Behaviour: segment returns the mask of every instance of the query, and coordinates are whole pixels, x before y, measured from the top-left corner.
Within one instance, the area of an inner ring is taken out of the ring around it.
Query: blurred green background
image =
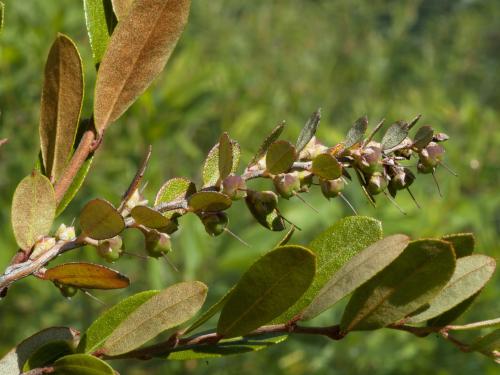
[[[390,122],[423,114],[422,122],[450,135],[446,162],[460,175],[457,179],[441,168],[437,174],[445,198],[440,198],[430,176],[419,176],[413,190],[423,209],[418,209],[404,193],[397,200],[408,214],[404,216],[385,199],[379,199],[379,208],[371,208],[355,183],[346,192],[360,213],[382,219],[386,234],[401,232],[417,237],[430,237],[458,231],[475,231],[478,251],[498,258],[500,223],[499,165],[500,135],[500,2],[496,0],[426,0],[412,1],[310,0],[194,1],[187,28],[164,74],[109,131],[81,192],[57,222],[70,223],[88,199],[100,196],[118,204],[148,144],[153,144],[152,162],[146,174],[148,199],[152,199],[164,180],[179,175],[199,180],[203,158],[224,130],[242,145],[243,163],[251,158],[264,136],[281,119],[288,122],[284,137],[293,141],[311,112],[321,106],[323,115],[318,135],[327,145],[340,142],[353,120],[367,113],[373,126],[383,116]],[[86,95],[83,116],[90,115],[95,76],[80,0],[54,1],[6,0],[5,29],[0,38],[0,138],[9,137],[9,143],[0,149],[0,269],[7,265],[16,248],[9,222],[11,197],[18,181],[30,172],[38,152],[38,111],[44,61],[57,31],[70,35],[80,48],[86,71]],[[259,353],[206,361],[174,362],[116,362],[116,368],[124,374],[257,374],[353,374],[357,373],[388,374],[493,374],[498,368],[490,360],[475,354],[465,355],[436,337],[417,339],[404,333],[379,331],[371,333],[354,333],[339,343],[320,338],[293,337],[285,343]],[[173,240],[175,248],[172,259],[181,271],[177,274],[165,262],[124,257],[115,266],[133,279],[133,286],[127,291],[96,293],[108,306],[137,290],[165,287],[179,280],[200,279],[210,286],[208,302],[215,301],[237,280],[246,267],[281,237],[257,225],[240,201],[230,209],[230,228],[252,245],[249,249],[229,236],[210,238],[195,217],[185,217]],[[52,285],[30,278],[15,284],[5,300],[0,301],[0,355],[30,334],[48,326],[69,325],[83,330],[105,308],[82,294],[67,302]],[[341,201],[326,202],[317,190],[305,198],[321,211],[318,215],[296,200],[281,203],[285,215],[304,229],[295,236],[295,242],[305,243],[329,225],[350,212]],[[499,272],[461,322],[498,317],[500,277]],[[91,248],[66,254],[57,262],[78,259],[97,259]],[[342,311],[341,306],[318,317],[316,324],[336,324]],[[128,251],[142,252],[140,234],[126,234]]]

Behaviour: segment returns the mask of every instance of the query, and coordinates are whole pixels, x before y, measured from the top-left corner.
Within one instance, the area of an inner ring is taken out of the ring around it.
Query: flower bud
[[[76,239],[75,228],[72,226],[67,227],[64,223],[62,223],[57,230],[55,234],[57,240],[70,241]]]
[[[395,174],[391,179],[389,183],[392,189],[396,190],[400,190],[408,187],[412,184],[415,179],[415,177],[413,173],[407,168],[398,168]]]
[[[34,244],[33,250],[30,255],[30,259],[34,260],[35,259],[36,259],[41,255],[53,247],[56,243],[56,242],[55,238],[51,237],[43,237]]]
[[[300,171],[299,170],[298,175],[300,182],[300,192],[307,192],[309,191],[309,187],[312,186],[314,174],[308,171]]]
[[[131,211],[135,206],[142,205],[147,205],[148,201],[140,192],[139,189],[136,189],[131,196],[127,201],[125,205],[125,209],[124,212],[127,213]]]
[[[59,283],[54,283],[64,297],[68,298],[68,299],[72,297],[76,294],[78,290],[76,287],[68,285],[64,285]]]
[[[293,196],[299,191],[301,187],[300,183],[300,179],[297,172],[291,172],[293,173],[280,174],[275,176],[273,180],[274,185],[276,190],[283,198],[288,199]]]
[[[224,232],[225,228],[227,227],[228,221],[228,217],[226,213],[222,212],[217,212],[213,213],[204,213],[201,218],[205,228],[206,232],[212,236],[217,236]]]
[[[374,142],[370,142],[368,146],[361,150],[360,155],[353,154],[357,165],[360,170],[367,174],[371,174],[375,172],[379,169],[381,165],[380,161],[382,156],[382,149],[379,143]]]
[[[428,174],[434,172],[434,167],[427,165],[424,164],[420,162],[418,162],[417,167],[417,171],[422,174]]]
[[[383,174],[379,172],[374,172],[369,179],[366,187],[368,191],[371,195],[376,195],[380,193],[386,188],[388,183],[387,180]]]
[[[432,141],[430,144],[420,151],[419,156],[419,162],[425,167],[435,167],[441,162],[444,155],[444,148],[440,145]]]
[[[345,186],[345,184],[344,179],[341,177],[336,179],[330,180],[325,180],[321,179],[320,182],[321,190],[324,196],[329,199],[337,197],[343,190]]]
[[[278,202],[278,198],[277,194],[272,191],[264,191],[260,192],[256,191],[251,191],[253,192],[248,192],[247,200],[247,204],[251,205],[256,214],[260,216],[266,216],[271,213],[277,208]]]
[[[246,184],[244,179],[240,176],[235,175],[231,175],[227,177],[222,181],[222,193],[228,196],[233,200],[238,200],[244,198],[246,195]]]
[[[156,231],[157,230],[150,230],[145,235],[145,249],[149,256],[156,258],[158,258],[171,251],[172,249],[170,236],[168,234]]]
[[[121,236],[116,236],[109,239],[99,241],[97,248],[99,255],[108,262],[112,263],[119,259],[123,252],[123,242]]]

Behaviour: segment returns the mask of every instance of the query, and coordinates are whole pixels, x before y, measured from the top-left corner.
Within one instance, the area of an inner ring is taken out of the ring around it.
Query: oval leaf
[[[431,126],[423,126],[418,129],[418,130],[415,135],[413,142],[413,147],[415,147],[420,150],[424,148],[433,140],[434,132]]]
[[[403,121],[398,121],[390,126],[387,130],[382,139],[381,144],[383,150],[387,150],[393,148],[397,146],[408,136],[409,128],[408,124]]]
[[[220,138],[219,143],[218,167],[219,173],[219,179],[222,180],[231,174],[233,165],[233,155],[232,144],[230,139],[227,133],[225,131]]]
[[[341,323],[341,329],[346,332],[354,330],[367,330],[381,328],[400,320],[434,298],[449,281],[455,269],[455,257],[453,249],[449,243],[438,240],[418,240],[410,243],[399,257],[386,268],[355,291],[344,311]]]
[[[124,275],[114,270],[104,266],[96,264],[81,262],[73,262],[59,265],[47,270],[43,276],[44,279],[66,285],[87,289],[115,289],[128,287],[130,283],[129,279]]]
[[[285,122],[282,122],[282,123],[276,126],[269,135],[268,135],[259,148],[259,149],[252,159],[248,165],[249,167],[255,164],[263,157],[264,157],[268,150],[269,146],[277,140],[281,134],[285,126]]]
[[[288,141],[281,140],[275,142],[271,144],[267,152],[266,157],[266,168],[269,173],[274,174],[278,174],[286,172],[291,168],[297,157],[296,151],[294,146]]]
[[[122,19],[127,15],[130,10],[133,0],[112,0],[113,10],[118,20]]]
[[[376,242],[366,248],[354,256],[337,272],[333,276],[325,285],[307,308],[302,315],[303,320],[311,319],[332,306],[337,302],[347,295],[351,293],[379,272],[385,268],[399,256],[409,243],[409,238],[404,235],[392,235]]]
[[[312,172],[319,177],[327,180],[331,180],[339,178],[342,174],[342,166],[335,157],[327,153],[323,153],[315,157],[312,163]]]
[[[316,237],[313,241],[309,243],[308,248],[317,256],[317,271],[312,284],[305,294],[294,305],[278,318],[273,321],[273,323],[286,323],[303,311],[309,305],[324,286],[338,270],[354,256],[362,250],[382,238],[382,228],[380,222],[372,218],[360,216],[351,216],[340,220]]]
[[[294,304],[307,289],[313,280],[316,269],[316,260],[314,254],[306,248],[295,246],[282,246],[268,253],[255,262],[246,272],[235,287],[222,309],[217,328],[217,332],[227,338],[244,335],[269,322],[281,314]]]
[[[190,5],[190,0],[167,1],[163,0],[135,0],[127,16],[119,22],[110,39],[99,68],[95,90],[94,109],[95,127],[101,134],[107,126],[121,116],[136,99],[150,84],[163,69],[171,54],[178,40],[187,21]]]
[[[117,22],[113,12],[111,0],[84,0],[84,6],[86,25],[93,56],[94,63],[97,68],[101,61],[109,41],[110,36],[112,33]]]
[[[496,263],[494,259],[490,257],[478,254],[464,257],[457,260],[454,274],[448,283],[430,303],[428,308],[416,315],[410,317],[407,321],[409,323],[417,323],[429,320],[453,308],[477,293],[482,289],[492,276],[496,267]]]
[[[344,143],[346,148],[349,148],[362,141],[366,132],[368,124],[368,120],[366,116],[356,119],[356,122],[352,126],[348,132]]]
[[[51,364],[59,358],[74,353],[74,348],[70,342],[66,341],[59,340],[50,342],[37,349],[31,357],[26,362],[23,367],[24,372],[31,370],[35,368],[44,367]]]
[[[40,125],[39,126],[41,150],[45,173],[52,181],[57,181],[62,173],[72,152],[79,121],[83,98],[83,92],[84,86],[81,59],[76,46],[72,40],[63,34],[59,34],[52,46],[46,63],[43,88],[41,98]]]
[[[192,318],[201,307],[205,300],[207,292],[207,286],[200,282],[194,281],[192,282],[184,282],[176,284],[155,295],[132,312],[113,332],[107,339],[103,347],[103,351],[108,355],[118,355],[132,350],[148,341],[167,329],[175,327]]]
[[[459,233],[447,235],[442,237],[442,240],[449,242],[452,244],[455,251],[456,257],[458,258],[470,255],[473,253],[475,245],[475,239],[473,233]]]
[[[168,226],[171,222],[170,220],[159,212],[153,209],[146,206],[135,206],[131,211],[131,215],[134,219],[137,224],[143,225],[148,228],[159,229]]]
[[[156,290],[151,290],[138,293],[123,300],[105,312],[96,320],[90,326],[80,340],[77,350],[79,352],[91,353],[100,348],[116,328],[136,309],[155,295],[160,292]]]
[[[219,180],[219,144],[216,144],[209,152],[205,160],[202,172],[203,186],[205,187],[212,186],[216,185]],[[240,156],[241,152],[239,144],[235,141],[231,141],[232,155],[232,167],[230,173],[234,173],[238,168]]]
[[[18,246],[22,249],[27,249],[31,248],[39,237],[45,235],[49,232],[55,216],[56,202],[54,190],[48,178],[33,170],[32,174],[24,178],[16,188],[12,201],[11,216],[13,230]]]
[[[193,211],[198,212],[216,212],[225,210],[231,206],[232,201],[229,197],[224,194],[218,192],[208,191],[203,191],[193,194],[188,200],[188,205]]]
[[[187,198],[197,190],[193,182],[185,178],[179,178],[175,177],[165,182],[158,192],[155,199],[155,206],[161,203],[169,202]]]
[[[88,202],[82,210],[79,217],[80,225],[83,231],[87,236],[97,240],[107,239],[115,236],[121,233],[125,228],[125,223],[123,218],[119,212],[114,208],[112,204],[102,199],[95,199]]]
[[[321,109],[319,109],[313,113],[306,123],[301,132],[298,138],[296,145],[296,152],[299,153],[302,151],[314,136],[317,130],[321,117]]]
[[[53,366],[55,370],[54,374],[59,375],[115,375],[114,370],[104,361],[94,356],[86,354],[73,354],[61,358],[56,361]]]

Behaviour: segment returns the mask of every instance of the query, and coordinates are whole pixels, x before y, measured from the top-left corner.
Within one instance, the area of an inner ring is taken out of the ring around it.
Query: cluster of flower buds
[[[124,250],[124,245],[121,236],[118,235],[111,238],[99,241],[97,247],[98,254],[104,259],[108,262],[113,263],[119,259],[122,255]]]

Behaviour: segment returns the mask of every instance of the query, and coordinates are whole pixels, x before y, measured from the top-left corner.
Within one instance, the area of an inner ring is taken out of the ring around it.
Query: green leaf
[[[85,235],[94,239],[99,240],[107,239],[115,236],[121,233],[125,228],[125,223],[123,218],[119,212],[114,208],[112,204],[102,199],[95,199],[88,202],[81,211],[79,218],[81,228]]]
[[[140,306],[151,298],[159,293],[156,289],[135,294],[123,300],[103,313],[99,318],[92,323],[80,340],[77,350],[78,352],[91,353],[99,349],[118,326],[133,312]]]
[[[84,85],[81,59],[76,46],[70,38],[60,33],[53,44],[49,53],[45,67],[44,82],[41,98],[40,125],[39,126],[41,150],[45,174],[52,181],[57,181],[64,170],[72,152],[78,127],[84,92]]]
[[[207,286],[201,282],[195,281],[190,282],[184,282],[176,284],[162,291],[151,298],[140,306],[127,317],[111,334],[107,339],[103,347],[103,351],[108,355],[118,355],[129,351],[135,349],[164,331],[177,326],[192,318],[201,307],[205,300],[207,292]]]
[[[196,187],[194,183],[189,180],[185,178],[180,178],[176,177],[169,180],[165,182],[158,192],[155,199],[155,206],[160,204],[174,201],[187,199],[191,195],[196,192]]]
[[[428,308],[415,315],[412,316],[406,321],[411,324],[423,322],[440,315],[451,309],[479,292],[491,278],[496,268],[496,263],[493,258],[483,255],[478,254],[459,258],[456,263],[455,271],[449,282],[429,304]]]
[[[216,314],[220,311],[225,304],[230,295],[234,289],[233,287],[221,298],[206,311],[193,323],[189,327],[189,328],[185,330],[184,334],[190,333],[195,330],[201,326]]]
[[[352,126],[348,132],[344,143],[346,148],[349,148],[362,141],[366,132],[368,124],[368,120],[366,116],[356,119],[356,122]]]
[[[479,295],[481,293],[479,292],[474,295],[470,297],[453,308],[442,314],[434,318],[427,321],[427,326],[432,327],[443,327],[450,324],[463,314],[472,304]]]
[[[112,0],[113,10],[118,20],[119,21],[125,17],[128,13],[129,12],[133,2],[133,0]]]
[[[216,144],[209,152],[205,160],[202,172],[203,187],[213,186],[216,185],[220,178],[219,171],[219,144]],[[237,169],[239,164],[240,156],[241,152],[239,144],[235,141],[231,141],[232,155],[232,167],[230,173],[234,173]]]
[[[273,321],[273,323],[286,323],[295,317],[300,313],[309,305],[324,286],[340,268],[350,260],[355,255],[368,246],[382,238],[382,227],[380,222],[372,218],[360,216],[352,216],[341,219],[315,238],[307,247],[317,256],[317,272],[312,284],[302,298],[298,301],[287,311],[278,318]]]
[[[298,246],[282,246],[266,254],[254,263],[245,273],[235,287],[222,309],[217,328],[217,332],[227,338],[244,335],[277,317],[284,312],[297,301],[307,289],[313,280],[316,269],[316,260],[314,254],[306,248]]]
[[[134,219],[137,224],[143,225],[148,228],[158,229],[166,227],[172,222],[170,220],[159,212],[149,207],[145,206],[135,206],[131,211],[131,215]]]
[[[0,374],[11,374],[15,375],[20,374],[24,371],[23,366],[28,359],[40,348],[50,342],[64,340],[75,344],[79,337],[79,332],[73,329],[65,327],[51,327],[36,333],[23,341],[10,351],[0,360]]]
[[[413,142],[413,147],[415,147],[420,150],[424,148],[432,141],[434,133],[434,131],[431,126],[423,126],[418,129],[418,130],[415,135]]]
[[[35,243],[39,237],[45,235],[49,232],[55,216],[56,202],[55,195],[53,187],[48,178],[44,176],[37,171],[33,171],[31,174],[23,179],[16,188],[12,201],[11,214],[12,225],[15,238],[18,245],[21,249],[30,249]]]
[[[94,63],[96,67],[100,64],[107,47],[110,37],[116,25],[116,19],[113,13],[111,0],[84,0],[84,6],[86,25],[93,56]]]
[[[381,144],[383,150],[387,150],[397,146],[408,136],[409,128],[408,124],[403,121],[398,121],[390,126],[387,130],[382,139]]]
[[[222,180],[231,174],[233,165],[233,156],[232,143],[227,133],[225,131],[220,138],[219,141],[218,169],[219,173],[219,179]]]
[[[311,116],[306,123],[301,132],[298,138],[296,145],[296,152],[299,153],[302,151],[314,136],[317,130],[321,117],[321,109],[316,110],[318,111],[313,112]]]
[[[78,171],[75,177],[72,181],[68,189],[59,203],[56,210],[56,217],[60,215],[74,198],[81,187],[90,169],[93,160],[93,156],[89,156],[91,157],[87,158]]]
[[[60,284],[72,286],[79,288],[92,289],[115,289],[128,287],[130,283],[129,279],[124,275],[114,270],[104,266],[96,264],[81,262],[73,262],[59,265],[45,271],[43,278]]]
[[[487,355],[494,351],[500,351],[500,329],[496,329],[490,333],[479,338],[474,341],[470,346],[470,350],[481,352]]]
[[[211,344],[189,348],[180,348],[171,352],[167,355],[166,359],[171,360],[184,360],[199,359],[223,357],[224,356],[242,354],[249,352],[254,352],[269,348],[286,340],[288,335],[281,333],[276,333],[270,334],[256,336],[234,338],[226,340],[222,340],[216,344]]]
[[[285,122],[282,122],[274,128],[270,134],[268,135],[259,148],[259,149],[252,159],[248,165],[249,166],[251,166],[257,163],[261,158],[265,156],[269,148],[269,146],[277,140],[281,134],[285,126]]]
[[[190,0],[167,1],[161,0],[135,0],[127,16],[118,23],[110,39],[100,65],[97,77],[94,101],[94,116],[96,129],[101,134],[108,125],[118,119],[145,90],[164,68],[178,40],[187,21],[190,5]]]
[[[74,349],[70,342],[66,341],[59,340],[50,342],[42,346],[35,351],[26,362],[23,367],[24,372],[31,370],[35,368],[44,367],[51,364],[59,358],[74,353]]]
[[[288,141],[281,140],[275,142],[270,145],[266,155],[266,168],[269,173],[274,174],[278,174],[286,172],[291,168],[297,157],[297,154],[294,146]]]
[[[322,312],[331,307],[347,295],[351,293],[386,267],[396,259],[403,251],[409,243],[409,238],[404,235],[392,235],[374,243],[355,255],[338,271],[333,276],[324,286],[311,303],[305,310],[302,315],[302,320],[308,320],[318,315]]]
[[[56,361],[53,366],[55,370],[54,374],[59,375],[115,375],[114,370],[104,361],[94,356],[86,354],[73,354],[61,358]]]
[[[449,281],[455,269],[455,257],[453,249],[449,243],[438,240],[418,240],[410,243],[399,257],[386,268],[354,292],[344,312],[341,323],[341,329],[346,332],[354,330],[367,330],[381,328],[398,321],[433,299]]]
[[[218,192],[210,191],[203,191],[192,194],[188,200],[188,205],[190,209],[196,212],[217,212],[225,210],[231,206],[232,201],[229,197],[224,194]]]
[[[336,179],[342,176],[342,166],[335,157],[328,153],[324,153],[317,156],[313,159],[312,166],[312,172],[319,177],[327,180],[331,180]]]
[[[291,239],[294,233],[295,233],[296,227],[293,225],[292,225],[285,235],[278,243],[276,246],[277,247],[286,245]]]
[[[473,233],[460,233],[456,234],[451,234],[443,236],[442,240],[452,243],[457,258],[464,257],[472,254],[474,250],[475,244],[475,239]]]

